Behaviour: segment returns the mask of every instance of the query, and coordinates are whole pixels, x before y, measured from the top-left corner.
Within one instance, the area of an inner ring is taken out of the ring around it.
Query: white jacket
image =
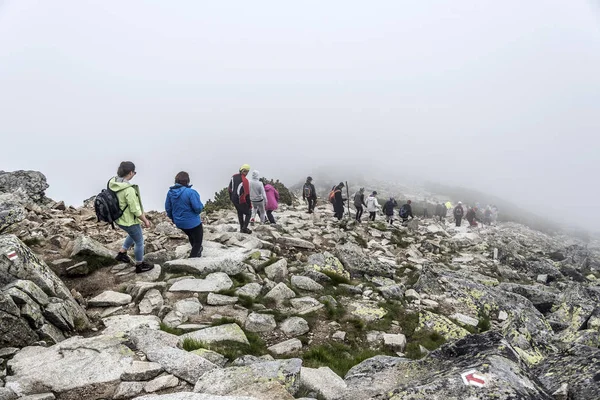
[[[371,195],[367,198],[366,203],[368,213],[369,212],[377,212],[377,211],[380,207],[379,203],[376,197],[375,197]]]
[[[265,201],[265,207],[268,203],[263,183],[258,180],[260,175],[259,171],[253,171],[252,175],[252,179],[250,181],[250,200],[253,202],[258,202]]]

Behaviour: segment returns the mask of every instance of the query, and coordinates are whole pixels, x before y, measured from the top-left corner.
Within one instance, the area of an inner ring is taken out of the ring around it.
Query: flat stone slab
[[[112,291],[106,291],[102,293],[89,300],[88,301],[88,307],[107,307],[120,306],[129,304],[132,300],[132,296],[128,294],[121,293]]]
[[[210,305],[218,306],[223,305],[231,305],[237,303],[239,299],[237,297],[231,296],[222,295],[214,293],[209,293],[207,299],[207,304]]]
[[[180,336],[179,342],[182,346],[184,339],[189,338],[208,344],[216,343],[226,341],[232,341],[245,344],[249,344],[248,340],[242,329],[237,324],[233,323],[234,324],[226,324],[203,329],[185,334]]]
[[[300,376],[301,382],[301,386],[319,394],[326,400],[330,400],[337,399],[339,395],[347,386],[343,379],[327,367],[321,367],[317,369],[302,367]]]
[[[169,261],[163,264],[164,270],[168,272],[181,272],[199,274],[203,275],[216,272],[222,272],[231,275],[235,275],[245,271],[247,268],[243,261],[247,258],[250,252],[248,250],[239,248],[230,248],[209,242],[205,242],[202,257],[198,258],[188,258]]]
[[[132,364],[134,353],[117,338],[102,335],[90,338],[74,337],[47,348],[35,346],[24,348],[9,361],[8,365],[13,374],[6,377],[6,387],[11,389],[20,396],[37,393],[41,388],[64,396],[68,395],[74,399],[79,393],[81,398],[87,398],[94,399],[106,397],[103,393],[112,393],[120,382],[120,377]],[[90,388],[93,388],[94,397],[88,397]]]
[[[268,347],[268,351],[276,355],[281,355],[290,354],[298,351],[302,349],[302,342],[298,339],[290,339],[283,342],[276,344],[272,346]]]
[[[118,316],[114,316],[102,319],[106,329],[102,332],[104,335],[121,337],[140,327],[147,327],[151,329],[158,330],[160,327],[160,319],[153,315],[122,315]]]
[[[233,286],[233,282],[228,275],[222,272],[210,273],[205,279],[186,279],[180,280],[174,283],[169,290],[171,292],[216,292],[229,289]]]
[[[187,392],[179,392],[177,393],[168,394],[160,395],[150,395],[137,397],[132,400],[260,400],[255,397],[239,396],[223,396],[206,394]]]
[[[163,368],[160,364],[152,362],[137,361],[133,361],[132,365],[123,372],[121,376],[121,380],[126,381],[146,381],[154,378],[160,374],[163,370]]]

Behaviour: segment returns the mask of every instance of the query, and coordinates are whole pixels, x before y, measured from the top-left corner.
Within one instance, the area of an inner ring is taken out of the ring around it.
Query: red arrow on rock
[[[462,379],[465,385],[469,386],[484,387],[486,384],[486,378],[480,374],[475,370],[470,370],[461,374]]]

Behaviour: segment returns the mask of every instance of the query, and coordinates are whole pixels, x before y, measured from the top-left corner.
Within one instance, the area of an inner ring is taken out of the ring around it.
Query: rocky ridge
[[[320,399],[600,399],[600,285],[600,243],[584,243],[562,236],[549,236],[514,223],[472,230],[426,220],[414,220],[406,227],[374,223],[336,222],[329,208],[321,205],[313,216],[304,213],[304,205],[281,208],[276,226],[256,225],[252,235],[238,234],[235,214],[222,210],[205,221],[205,250],[201,259],[185,259],[190,248],[184,235],[169,222],[163,213],[149,212],[153,227],[146,231],[146,258],[157,265],[153,271],[137,275],[129,264],[116,264],[113,258],[125,235],[97,223],[90,203],[77,209],[47,199],[42,193],[47,187],[44,176],[36,172],[0,173],[0,321],[0,399],[228,399],[232,400],[313,398]]]

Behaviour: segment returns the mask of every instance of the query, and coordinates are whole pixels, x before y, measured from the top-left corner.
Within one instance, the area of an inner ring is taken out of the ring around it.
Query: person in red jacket
[[[253,232],[248,227],[251,217],[250,184],[246,177],[250,169],[248,163],[241,166],[238,174],[233,175],[228,186],[229,196],[237,211],[240,227],[240,232],[249,234]]]

